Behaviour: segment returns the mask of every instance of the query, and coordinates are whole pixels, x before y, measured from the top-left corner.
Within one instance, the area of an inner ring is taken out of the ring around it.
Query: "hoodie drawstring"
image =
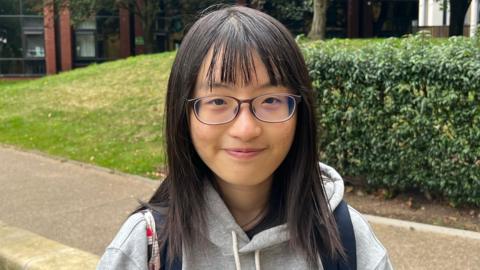
[[[237,237],[235,231],[232,231],[233,248],[234,256],[235,260],[236,270],[241,270],[241,266],[240,261],[238,249]],[[255,252],[255,269],[257,270],[261,270],[260,265],[260,252],[261,251],[257,250]]]
[[[255,262],[256,270],[261,270],[260,267],[260,250],[256,250],[255,253]]]
[[[237,237],[235,231],[232,231],[233,247],[234,256],[235,260],[236,270],[241,270],[240,260],[239,257],[237,241]]]

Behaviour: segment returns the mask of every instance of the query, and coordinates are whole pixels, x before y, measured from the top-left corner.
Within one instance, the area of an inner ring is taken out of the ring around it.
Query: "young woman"
[[[206,14],[194,24],[185,37],[177,53],[169,78],[166,106],[166,134],[168,165],[168,175],[146,206],[162,219],[152,230],[158,232],[158,242],[165,259],[159,262],[162,268],[180,262],[183,269],[323,269],[324,258],[348,259],[332,213],[343,198],[343,181],[335,170],[319,162],[317,151],[316,121],[312,86],[301,52],[286,28],[270,16],[247,7],[229,7]],[[152,263],[146,235],[152,232],[149,225],[152,218],[143,211],[130,216],[106,251],[98,265],[98,269],[158,269],[158,263]],[[386,250],[377,239],[366,221],[352,207],[347,210],[354,234],[354,255],[358,269],[392,269]]]

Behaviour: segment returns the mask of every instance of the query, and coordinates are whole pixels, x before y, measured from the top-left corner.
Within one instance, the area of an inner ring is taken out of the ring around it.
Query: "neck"
[[[265,213],[268,203],[269,196],[271,188],[272,180],[271,178],[257,185],[251,186],[244,186],[234,185],[217,178],[217,182],[219,186],[223,199],[236,221],[244,230],[248,230],[257,224],[261,219]]]

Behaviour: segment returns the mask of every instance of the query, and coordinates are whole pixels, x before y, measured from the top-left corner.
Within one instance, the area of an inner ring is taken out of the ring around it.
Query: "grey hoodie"
[[[289,235],[285,224],[270,228],[258,233],[250,240],[245,233],[236,222],[217,192],[211,185],[207,184],[205,193],[207,205],[206,218],[208,229],[205,235],[202,235],[204,242],[202,247],[193,247],[189,253],[184,249],[182,256],[182,269],[211,269],[218,270],[233,269],[237,270],[246,269],[290,269],[294,270],[309,269],[304,257],[288,246]],[[132,269],[147,270],[147,252],[146,223],[142,215],[137,213],[129,217],[103,255],[97,267],[101,270],[112,269]],[[357,264],[357,270],[393,269],[386,250],[375,236],[367,221],[354,209],[349,207],[356,240]],[[329,179],[324,179],[327,194],[331,208],[335,209],[342,199],[344,191],[344,183],[339,174],[332,168],[321,163],[320,165],[323,173]],[[324,268],[320,264],[320,269]]]

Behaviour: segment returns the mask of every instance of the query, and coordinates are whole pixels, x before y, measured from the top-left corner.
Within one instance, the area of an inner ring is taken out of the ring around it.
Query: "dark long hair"
[[[209,13],[200,18],[190,29],[184,38],[176,56],[169,79],[166,102],[166,124],[167,176],[149,202],[153,208],[167,207],[167,218],[161,234],[161,243],[168,241],[168,257],[170,262],[174,257],[181,257],[183,242],[188,249],[198,238],[198,232],[205,228],[204,212],[205,200],[203,196],[204,181],[212,178],[212,172],[199,157],[194,148],[189,130],[187,105],[185,101],[192,95],[200,68],[209,50],[213,52],[208,72],[210,77],[216,65],[220,65],[221,81],[227,83],[250,82],[253,65],[253,52],[257,53],[267,70],[272,85],[283,85],[303,97],[297,112],[297,123],[294,140],[287,156],[274,173],[270,202],[275,202],[275,207],[270,207],[281,221],[287,223],[291,246],[304,254],[311,265],[318,266],[318,255],[336,257],[344,254],[334,220],[328,205],[318,162],[316,134],[316,124],[313,91],[303,57],[297,45],[289,32],[282,24],[270,16],[250,8],[235,6],[220,9]]]

